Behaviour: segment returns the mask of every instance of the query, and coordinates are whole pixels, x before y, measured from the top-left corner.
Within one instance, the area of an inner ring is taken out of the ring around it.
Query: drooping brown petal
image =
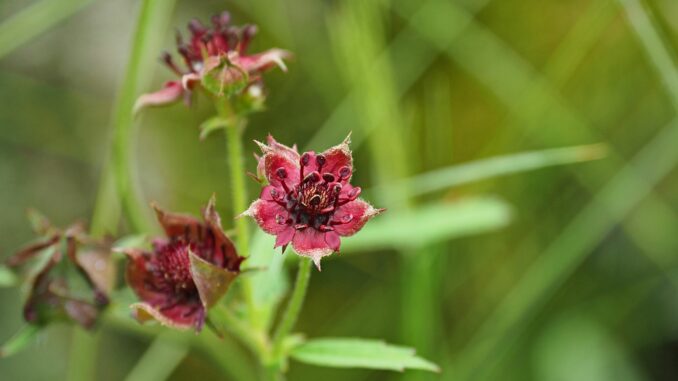
[[[224,233],[221,223],[220,217],[216,210],[215,201],[215,195],[212,195],[207,205],[203,210],[203,217],[208,229],[211,231],[214,237],[214,257],[212,260],[216,266],[224,267],[230,271],[238,273],[240,269],[240,264],[245,258],[238,255],[233,241]]]
[[[91,286],[94,293],[96,302],[103,305],[108,304],[108,296],[113,289],[115,278],[115,271],[114,264],[110,256],[110,246],[101,247],[96,250],[91,249],[86,252],[79,250],[78,246],[83,244],[73,235],[66,237],[67,256],[76,267],[87,282]]]
[[[55,251],[40,271],[35,274],[33,278],[29,280],[30,288],[29,294],[24,306],[24,317],[27,322],[35,324],[45,324],[49,321],[41,313],[41,302],[50,301],[50,299],[54,299],[50,294],[50,280],[48,275],[52,268],[58,264],[62,257],[60,252]],[[58,307],[53,300],[51,302],[55,307]]]
[[[194,241],[201,239],[204,233],[204,228],[202,222],[193,216],[186,214],[172,213],[166,212],[160,208],[157,204],[153,203],[151,207],[155,210],[157,219],[163,228],[166,234],[170,238],[176,238],[183,237],[189,240]]]
[[[131,310],[132,308],[134,318],[140,323],[144,323],[148,321],[157,321],[163,325],[172,328],[180,330],[188,330],[196,328],[196,322],[202,310],[202,305],[191,314],[186,315],[183,306],[175,306],[163,310],[163,312],[149,304],[144,302],[140,302],[130,305]]]
[[[21,249],[14,255],[8,258],[5,262],[7,266],[14,267],[21,266],[29,260],[35,257],[35,256],[43,250],[57,243],[60,239],[60,235],[53,235],[53,236],[41,239]]]

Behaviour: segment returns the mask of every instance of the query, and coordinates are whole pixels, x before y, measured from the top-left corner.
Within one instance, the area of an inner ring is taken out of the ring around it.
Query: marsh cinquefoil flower
[[[108,297],[114,285],[115,267],[111,257],[110,243],[106,240],[95,240],[85,234],[84,227],[77,222],[64,230],[55,227],[45,218],[36,212],[31,212],[31,218],[34,223],[34,230],[40,235],[39,239],[23,248],[5,262],[10,268],[25,269],[28,294],[24,307],[24,317],[27,322],[37,325],[44,325],[54,321],[72,321],[88,329],[93,328],[102,309],[110,303]]]
[[[239,256],[233,243],[222,230],[220,218],[215,209],[214,196],[203,210],[203,222],[190,215],[168,213],[155,206],[156,215],[166,234],[167,238],[158,238],[152,241],[152,251],[137,249],[121,249],[129,258],[126,275],[127,281],[142,302],[132,305],[135,317],[141,322],[154,319],[167,326],[180,329],[194,328],[199,331],[203,326],[208,309],[218,302],[240,271],[240,265],[244,258]]]
[[[311,258],[320,270],[320,259],[340,250],[340,237],[350,236],[359,231],[369,219],[384,211],[384,209],[376,209],[366,202],[358,198],[361,192],[361,187],[353,187],[350,182],[353,171],[349,137],[340,144],[318,154],[312,151],[299,154],[295,146],[291,148],[277,142],[273,137],[269,135],[268,144],[258,143],[263,153],[258,162],[258,172],[269,182],[262,190],[259,198],[242,214],[252,217],[265,232],[276,236],[275,247],[283,246],[283,251],[290,242],[298,254]]]
[[[286,70],[283,60],[291,56],[290,52],[275,48],[259,53],[247,55],[247,49],[257,30],[255,25],[246,25],[239,28],[230,25],[230,16],[227,11],[212,17],[212,27],[205,26],[198,20],[192,20],[188,25],[190,40],[186,42],[178,32],[177,37],[177,50],[183,62],[183,66],[175,62],[168,52],[163,55],[163,62],[181,79],[166,82],[163,88],[156,92],[143,95],[137,100],[135,111],[147,106],[163,105],[174,102],[182,98],[189,102],[193,88],[202,86],[217,96],[228,96],[240,94],[245,98],[252,97],[260,97],[262,93],[261,74],[267,70],[276,66]]]

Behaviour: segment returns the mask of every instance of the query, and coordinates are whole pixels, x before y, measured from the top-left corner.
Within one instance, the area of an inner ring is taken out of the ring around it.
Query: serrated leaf
[[[323,338],[311,340],[294,348],[290,354],[292,358],[298,361],[314,365],[344,368],[363,368],[402,371],[408,369],[417,369],[438,372],[439,368],[436,364],[417,356],[414,349],[390,344],[377,340],[354,338]]]
[[[477,197],[449,203],[436,203],[427,205],[411,211],[396,213],[387,212],[370,221],[359,233],[342,241],[341,251],[346,252],[371,249],[406,248],[418,247],[459,237],[491,231],[504,227],[509,223],[511,214],[509,205],[497,198],[487,197]]]
[[[17,281],[17,278],[13,271],[8,268],[5,266],[0,266],[0,287],[11,287],[15,285]]]
[[[200,134],[199,136],[200,140],[204,140],[208,135],[217,130],[225,128],[229,126],[229,122],[225,119],[218,116],[216,116],[207,120],[201,124],[199,128],[200,130]]]
[[[27,346],[32,343],[34,338],[41,328],[33,325],[25,325],[0,348],[0,358],[5,358],[15,354],[21,351]]]

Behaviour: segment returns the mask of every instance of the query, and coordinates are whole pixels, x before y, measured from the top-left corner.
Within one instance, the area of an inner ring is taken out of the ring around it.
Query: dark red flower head
[[[48,220],[36,212],[32,212],[31,218],[39,223],[33,226],[41,238],[25,247],[13,256],[7,259],[6,264],[11,267],[25,269],[28,294],[24,307],[24,317],[27,322],[38,325],[44,325],[54,321],[62,320],[73,321],[88,329],[94,326],[101,311],[109,302],[108,296],[113,289],[115,277],[115,267],[111,257],[110,242],[106,240],[95,240],[87,236],[81,224],[74,224],[63,231],[51,225]]]
[[[353,172],[351,152],[349,148],[350,139],[319,154],[312,151],[306,152],[300,155],[295,148],[291,148],[277,142],[273,137],[269,135],[268,144],[258,143],[263,153],[258,162],[258,172],[268,181],[268,185],[264,187],[258,199],[243,214],[254,218],[261,228],[266,232],[276,236],[275,247],[283,246],[283,250],[290,243],[299,255],[310,257],[320,270],[320,259],[340,249],[340,237],[353,235],[361,229],[367,221],[383,211],[358,198],[362,188],[351,186],[350,181]]]
[[[165,325],[175,328],[184,329],[194,328],[199,331],[204,323],[207,310],[221,298],[240,271],[240,265],[244,258],[239,256],[233,243],[224,233],[212,197],[203,211],[203,222],[190,215],[168,213],[155,206],[157,218],[164,229],[167,237],[153,240],[151,252],[138,249],[122,249],[130,258],[126,273],[127,281],[141,301],[132,305],[135,316],[140,322],[154,319]]]
[[[176,41],[181,63],[176,62],[170,53],[164,53],[162,58],[167,67],[182,79],[167,82],[163,89],[153,93],[142,95],[135,106],[136,110],[147,106],[162,105],[176,101],[183,96],[189,99],[192,90],[198,83],[217,95],[232,95],[236,93],[261,93],[261,73],[276,66],[285,71],[286,69],[283,59],[288,58],[292,55],[284,50],[274,48],[257,54],[247,54],[247,49],[257,30],[256,25],[248,25],[237,27],[230,25],[230,16],[227,11],[212,17],[210,26],[203,25],[199,20],[192,20],[188,25],[190,36],[186,42],[178,31]]]

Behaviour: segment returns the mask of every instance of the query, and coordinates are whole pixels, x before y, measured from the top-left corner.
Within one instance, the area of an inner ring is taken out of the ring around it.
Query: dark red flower
[[[192,89],[197,85],[201,85],[217,95],[232,95],[236,93],[253,94],[258,97],[261,92],[261,73],[276,66],[286,70],[283,60],[291,56],[290,52],[274,48],[260,53],[247,55],[247,49],[257,30],[256,25],[246,25],[242,27],[230,26],[230,16],[227,11],[212,17],[212,27],[205,26],[198,20],[192,20],[188,25],[190,36],[189,41],[184,41],[181,34],[177,34],[177,49],[183,65],[176,63],[169,53],[163,54],[163,62],[181,79],[167,82],[161,90],[140,96],[135,106],[135,111],[147,106],[163,105],[174,102],[183,97],[190,99]]]
[[[268,181],[268,185],[263,188],[259,198],[243,214],[254,218],[261,228],[266,232],[276,236],[275,247],[283,246],[283,250],[290,243],[299,255],[310,257],[320,270],[320,259],[340,249],[340,237],[350,236],[359,231],[369,219],[381,213],[384,209],[375,209],[368,203],[358,198],[362,188],[351,186],[350,181],[353,171],[349,137],[340,144],[318,154],[312,151],[299,154],[295,147],[291,148],[277,142],[273,137],[269,135],[268,144],[258,143],[263,153],[258,162],[258,173]]]
[[[39,224],[34,226],[37,233],[41,235],[40,239],[26,246],[13,256],[7,259],[6,264],[13,268],[22,268],[26,270],[28,289],[28,294],[24,307],[24,317],[27,322],[38,325],[44,325],[57,320],[73,321],[88,329],[94,326],[100,312],[109,302],[108,296],[113,289],[115,276],[115,267],[111,257],[110,242],[106,240],[95,240],[87,236],[81,224],[75,224],[63,230],[53,227],[46,218],[38,216]],[[33,211],[33,220],[38,215]]]
[[[135,316],[140,322],[154,319],[165,325],[175,328],[184,329],[194,328],[199,331],[204,324],[207,310],[221,298],[240,271],[240,265],[244,258],[239,256],[233,243],[224,233],[212,197],[203,211],[203,222],[190,215],[168,213],[155,206],[156,215],[166,234],[167,238],[157,238],[152,241],[152,250],[130,249],[121,250],[129,256],[129,260],[126,273],[127,281],[141,301],[132,305]]]

